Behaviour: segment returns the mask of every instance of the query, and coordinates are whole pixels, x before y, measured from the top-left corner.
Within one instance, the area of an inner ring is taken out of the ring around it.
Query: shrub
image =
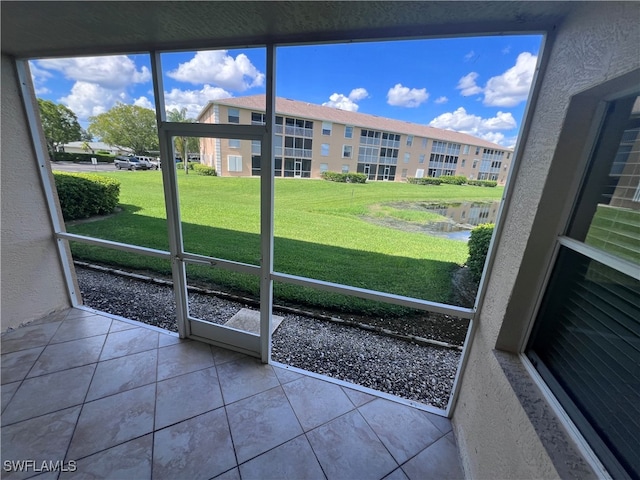
[[[209,176],[217,176],[217,173],[215,169],[211,167],[198,163],[191,163],[189,168],[193,170],[196,174],[200,175]]]
[[[184,163],[182,162],[176,162],[176,169],[179,170],[184,170]],[[187,169],[190,170],[194,170],[194,162],[188,162],[187,165]]]
[[[446,175],[438,177],[441,181],[441,183],[447,184],[462,185],[466,183],[467,181],[466,177],[461,175],[455,176]]]
[[[55,161],[61,161],[84,162],[91,162],[91,158],[96,158],[98,162],[113,163],[114,159],[114,155],[95,153],[97,154],[85,153],[78,153],[56,152],[55,155]]]
[[[343,183],[359,183],[364,184],[367,180],[367,175],[360,173],[340,173],[336,172],[326,171],[327,172],[322,172],[321,176],[324,180]]]
[[[112,213],[119,202],[120,183],[116,180],[95,175],[78,173],[54,173],[54,177],[62,211],[63,217],[67,221]]]
[[[442,182],[440,178],[430,177],[417,178],[413,177],[408,177],[407,182],[412,184],[427,185],[440,185]]]
[[[482,274],[489,246],[494,229],[494,224],[483,224],[476,227],[472,230],[468,244],[469,252],[469,256],[466,263],[470,271],[472,277],[475,282],[479,282]]]
[[[496,181],[488,180],[467,180],[467,184],[470,185],[475,186],[494,187],[498,186]]]

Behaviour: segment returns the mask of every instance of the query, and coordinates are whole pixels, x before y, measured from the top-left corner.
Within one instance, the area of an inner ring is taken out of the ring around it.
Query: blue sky
[[[445,39],[282,47],[277,48],[277,96],[465,132],[507,146],[515,145],[541,42],[541,36],[497,36]],[[145,55],[120,55],[114,56],[37,60],[30,62],[37,95],[69,107],[75,112],[84,128],[88,125],[89,117],[106,111],[118,102],[129,103],[154,108],[149,56]],[[166,108],[187,108],[190,116],[195,117],[208,100],[265,93],[266,53],[264,48],[250,49],[170,53],[162,55]]]

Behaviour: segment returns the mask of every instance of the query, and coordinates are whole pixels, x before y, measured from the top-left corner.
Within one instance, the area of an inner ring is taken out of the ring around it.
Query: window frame
[[[609,477],[608,472],[571,419],[562,405],[527,357],[526,350],[539,309],[561,246],[575,241],[569,238],[561,238],[561,233],[567,230],[575,204],[604,121],[606,110],[609,103],[638,92],[637,79],[640,70],[636,69],[620,76],[606,81],[571,97],[559,135],[535,216],[531,225],[530,236],[519,263],[519,269],[503,317],[512,319],[508,322],[502,322],[495,345],[496,350],[515,353],[520,359],[528,374],[564,427],[580,453],[598,476]],[[483,278],[480,285],[478,312],[482,316],[482,302],[487,288]],[[484,274],[491,273],[495,250],[491,248]],[[516,151],[513,156],[509,176],[513,175],[521,154]],[[510,188],[504,200],[508,205],[511,200],[512,192]],[[501,225],[497,224],[495,236],[499,238]]]

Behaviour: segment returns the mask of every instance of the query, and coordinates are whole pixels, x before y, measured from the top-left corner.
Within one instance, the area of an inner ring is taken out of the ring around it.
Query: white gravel
[[[448,401],[460,356],[460,349],[421,345],[374,332],[295,313],[276,311],[285,318],[272,337],[272,359],[279,362],[444,409]],[[174,295],[170,286],[92,269],[76,267],[78,281],[85,305],[95,309],[160,327],[176,332]],[[251,302],[199,293],[189,292],[190,312],[192,316],[220,324],[224,323],[242,308],[257,308]]]

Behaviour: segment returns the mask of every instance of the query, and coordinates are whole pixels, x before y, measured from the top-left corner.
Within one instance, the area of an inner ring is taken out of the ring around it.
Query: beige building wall
[[[39,166],[33,150],[26,117],[21,101],[21,95],[13,62],[9,57],[2,55],[2,124],[1,143],[2,147],[1,198],[2,225],[1,230],[1,330],[5,331],[22,323],[36,319],[55,311],[70,307],[70,303],[57,250],[47,206],[38,171]]]
[[[353,138],[344,138],[347,125],[333,122],[331,135],[322,135],[323,119],[303,117],[278,113],[276,114],[286,117],[310,120],[314,122],[312,151],[311,178],[320,178],[323,167],[325,163],[328,171],[341,172],[346,164],[349,172],[356,172],[358,164],[358,151],[360,144],[360,135],[362,128],[380,131],[376,128],[359,125],[350,125],[353,129]],[[230,148],[227,139],[217,140],[202,139],[201,144],[201,162],[216,168],[221,176],[251,176],[251,142],[242,140],[240,149]],[[404,181],[409,177],[418,177],[418,170],[423,170],[423,177],[428,175],[430,158],[434,139],[413,134],[410,146],[408,142],[409,134],[400,132],[388,132],[401,135],[395,178],[396,183]],[[248,108],[229,106],[222,104],[209,104],[203,113],[202,121],[208,123],[228,123],[228,109],[233,108],[239,110],[239,124],[251,125],[251,111],[260,112]],[[460,148],[460,154],[455,174],[477,179],[482,157],[482,147],[479,147],[479,154],[475,155],[476,145],[469,145],[469,154],[462,155],[464,144]],[[229,171],[228,166],[229,155],[241,155],[243,164],[242,172]],[[503,169],[497,183],[504,185],[506,181],[508,170]],[[351,158],[343,158],[343,149],[345,145],[351,146]],[[329,148],[329,156],[322,155],[322,144],[327,144]],[[474,159],[478,160],[476,168],[472,168]],[[465,159],[465,167],[462,167],[462,159]],[[408,152],[409,158],[405,162],[405,156]],[[406,168],[406,177],[403,177],[403,172]],[[510,164],[510,160],[502,163]],[[506,157],[508,150],[504,149]]]
[[[495,350],[499,332],[521,320],[506,315],[525,252],[533,248],[551,249],[553,240],[544,246],[529,244],[534,220],[541,201],[561,209],[566,195],[566,185],[572,178],[558,179],[565,187],[545,191],[547,199],[543,195],[560,133],[572,96],[639,67],[637,8],[633,3],[587,2],[576,4],[569,16],[559,25],[532,119],[528,139],[522,150],[521,163],[513,185],[513,195],[500,237],[496,241],[495,263],[489,277],[484,302],[478,315],[476,335],[470,351],[467,368],[462,377],[460,395],[453,419],[454,428],[467,478],[558,478],[561,465],[576,478],[590,478],[593,474],[581,472],[567,459],[554,463],[551,458],[562,445],[558,432],[561,427],[552,428],[540,435],[530,420],[498,360]],[[533,301],[537,286],[534,281],[527,286]],[[579,148],[586,139],[582,138],[574,145]],[[537,264],[544,263],[544,258],[540,258]],[[548,438],[544,445],[540,438]]]

